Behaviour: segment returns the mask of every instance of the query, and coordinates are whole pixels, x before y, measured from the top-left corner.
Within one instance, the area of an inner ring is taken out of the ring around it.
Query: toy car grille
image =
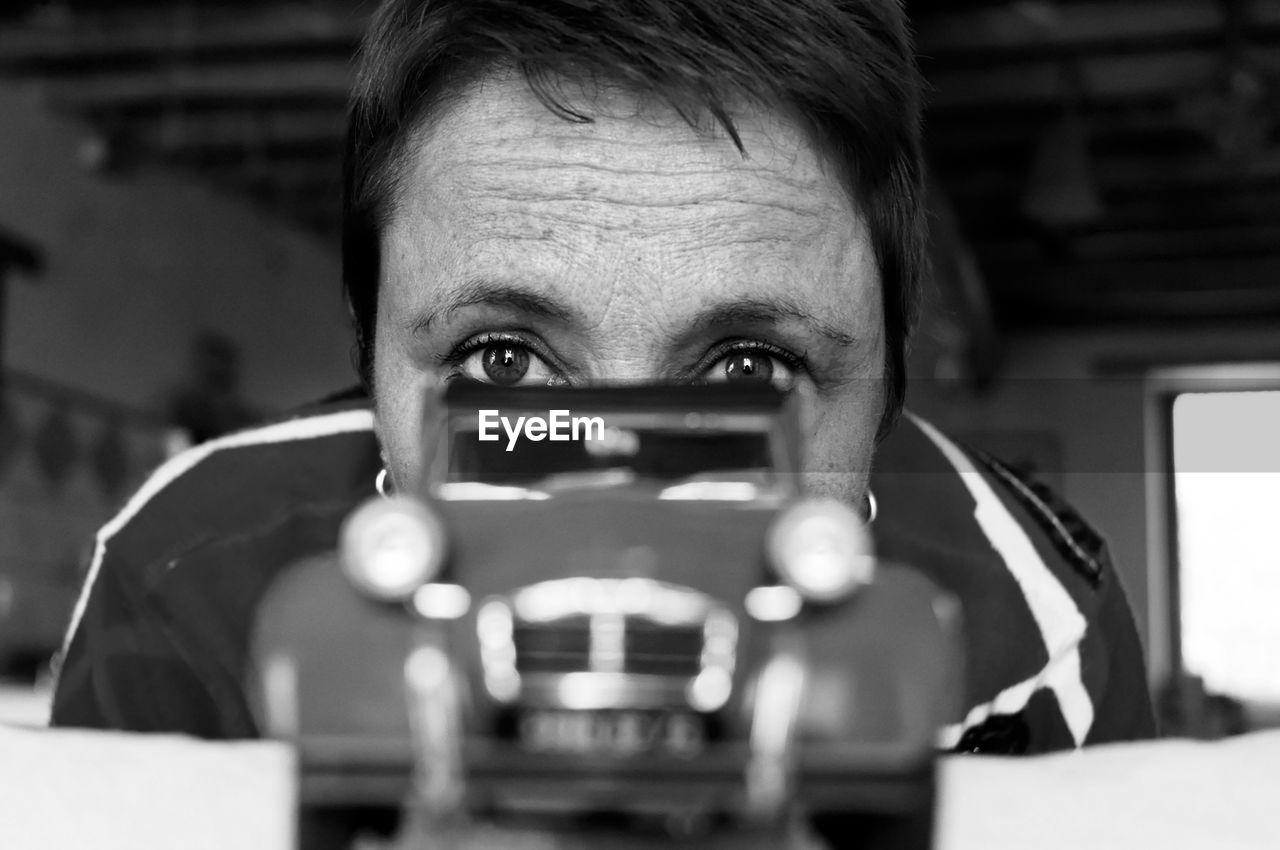
[[[697,590],[640,578],[625,579],[574,577],[525,586],[508,597],[491,597],[478,608],[476,622],[485,687],[498,702],[580,709],[656,708],[697,703],[696,708],[715,702],[717,706],[725,701],[735,662],[737,627],[733,614]],[[710,692],[716,700],[702,699]]]
[[[620,656],[609,660],[613,671],[638,674],[692,677],[700,672],[704,639],[702,626],[670,626],[654,623],[642,617],[625,617],[619,625],[622,631]],[[522,674],[537,673],[566,673],[599,670],[599,656],[593,660],[591,622],[587,617],[573,617],[549,623],[519,624],[514,628],[517,670]]]
[[[623,670],[628,673],[679,676],[695,676],[701,671],[701,659],[704,641],[702,627],[658,625],[641,618],[630,618],[627,624]]]
[[[513,636],[516,650],[517,670],[521,673],[564,673],[589,670],[590,666],[591,638],[590,620],[586,617],[572,617],[545,624],[519,624],[515,626]]]

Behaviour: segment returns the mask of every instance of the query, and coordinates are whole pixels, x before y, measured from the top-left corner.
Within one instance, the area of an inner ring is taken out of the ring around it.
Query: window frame
[[[1180,541],[1178,524],[1173,412],[1174,402],[1181,394],[1192,393],[1280,391],[1280,362],[1225,362],[1152,370],[1144,380],[1145,436],[1147,475],[1148,623],[1147,646],[1149,682],[1158,689],[1187,674],[1183,657]]]

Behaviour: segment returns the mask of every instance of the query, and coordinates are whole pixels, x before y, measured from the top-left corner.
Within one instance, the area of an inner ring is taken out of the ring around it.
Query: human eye
[[[550,362],[551,358],[540,343],[518,334],[504,333],[486,333],[469,338],[442,359],[450,370],[445,380],[460,377],[500,386],[533,386],[565,383],[564,378]]]
[[[720,383],[729,382],[770,384],[783,391],[791,389],[804,370],[804,359],[774,344],[756,340],[736,340],[719,344],[703,358],[698,371],[698,380],[707,383]]]

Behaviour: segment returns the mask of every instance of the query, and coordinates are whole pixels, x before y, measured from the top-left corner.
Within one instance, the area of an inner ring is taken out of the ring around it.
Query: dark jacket
[[[294,419],[224,437],[187,451],[162,466],[98,536],[93,561],[64,646],[51,718],[54,725],[185,733],[207,738],[248,738],[257,734],[243,688],[254,609],[275,573],[302,557],[334,548],[341,518],[372,493],[379,464],[370,411],[362,401],[322,406]],[[872,481],[880,512],[873,526],[880,555],[912,563],[958,596],[964,608],[967,662],[964,718],[943,732],[942,746],[966,751],[1037,752],[1152,736],[1154,729],[1142,654],[1125,596],[1099,538],[1062,506],[997,463],[957,447],[925,422],[907,416],[880,448]]]

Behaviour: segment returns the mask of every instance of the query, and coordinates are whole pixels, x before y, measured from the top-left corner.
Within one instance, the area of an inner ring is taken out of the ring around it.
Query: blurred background
[[[1280,691],[1280,559],[1269,525],[1280,496],[1280,0],[909,0],[930,92],[926,136],[932,171],[933,277],[911,364],[910,406],[968,442],[1035,474],[1066,497],[1108,540],[1139,623],[1168,731],[1210,737],[1276,723]],[[0,719],[31,720],[44,711],[39,682],[73,605],[92,534],[166,453],[353,383],[338,258],[339,182],[344,109],[352,53],[374,3],[347,0],[10,0],[0,6],[0,659],[8,681]]]

